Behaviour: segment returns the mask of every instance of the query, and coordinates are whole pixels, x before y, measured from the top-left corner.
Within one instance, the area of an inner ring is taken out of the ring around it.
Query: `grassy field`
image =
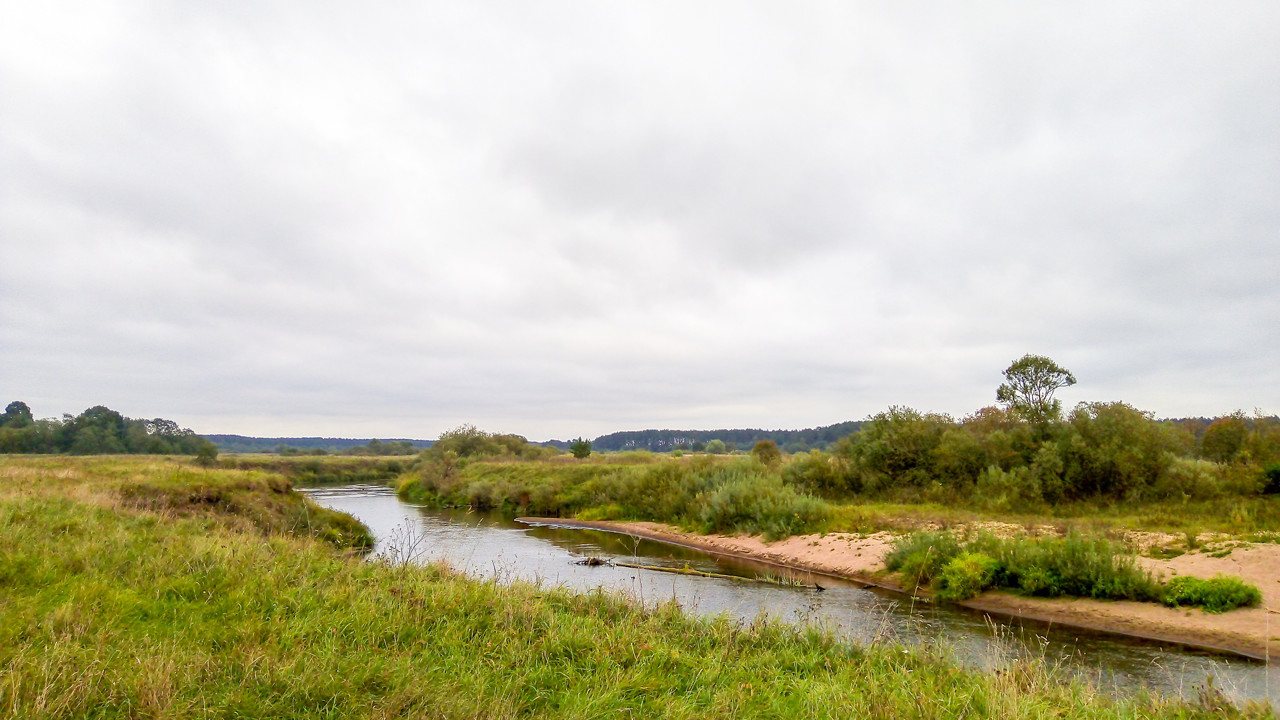
[[[646,520],[669,522],[694,531],[742,531],[781,535],[792,533],[906,531],[925,527],[940,528],[998,522],[1035,529],[1048,526],[1063,534],[1071,530],[1094,535],[1119,536],[1129,529],[1178,535],[1219,534],[1260,541],[1280,541],[1280,494],[1231,497],[1225,512],[1223,500],[1112,500],[1062,502],[1036,510],[994,511],[957,498],[946,502],[894,502],[879,498],[857,496],[820,499],[787,482],[787,467],[767,468],[743,456],[671,456],[634,452],[596,455],[582,461],[567,457],[534,460],[482,459],[459,462],[446,469],[420,462],[398,478],[400,494],[413,501],[442,506],[500,510],[512,515],[573,516],[585,519]]]
[[[244,471],[196,469],[172,458],[0,458],[0,716],[19,718],[151,718],[640,717],[701,718],[808,717],[1183,718],[1240,716],[1210,692],[1196,705],[1144,698],[1116,702],[1028,662],[994,675],[966,672],[939,658],[894,647],[851,648],[823,634],[760,621],[745,628],[729,621],[693,619],[671,605],[647,611],[600,593],[578,594],[527,584],[502,585],[459,577],[446,570],[363,561],[361,532],[350,520],[308,504],[278,476]]]

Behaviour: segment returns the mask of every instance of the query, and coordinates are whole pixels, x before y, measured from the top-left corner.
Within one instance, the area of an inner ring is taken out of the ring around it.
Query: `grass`
[[[1099,537],[1088,538],[1072,532],[1064,537],[1000,538],[983,532],[965,540],[945,531],[919,531],[899,538],[885,558],[886,569],[901,573],[913,586],[932,585],[941,600],[960,601],[992,588],[1011,589],[1026,595],[1051,597],[1068,596],[1115,600],[1132,600],[1201,607],[1215,613],[1261,603],[1259,589],[1235,577],[1221,576],[1210,580],[1182,577],[1164,584],[1136,564],[1136,556],[1122,545]]]
[[[270,454],[235,454],[221,456],[216,466],[227,469],[255,470],[283,475],[296,485],[303,487],[361,484],[390,485],[413,461],[413,457],[325,456],[285,456]]]
[[[1239,712],[1214,702],[1188,704],[1143,696],[1117,701],[1027,662],[1000,675],[964,671],[938,657],[894,647],[852,647],[821,632],[761,621],[744,626],[727,620],[691,618],[671,604],[647,610],[603,593],[578,594],[526,583],[503,585],[460,577],[443,568],[365,561],[303,531],[284,512],[248,513],[242,501],[294,495],[271,488],[272,478],[241,471],[199,471],[173,460],[122,458],[2,458],[0,462],[0,703],[0,716],[23,718],[567,718],[610,717],[676,718],[851,717],[886,718],[1198,718],[1239,716]],[[230,499],[211,503],[201,500],[209,487],[225,487]]]
[[[478,461],[453,463],[429,462],[416,472],[401,477],[396,490],[407,501],[447,507],[467,507],[478,510],[499,510],[510,515],[529,515],[614,520],[647,520],[673,523],[698,532],[759,533],[773,539],[821,529],[829,514],[828,504],[786,484],[778,473],[749,458],[695,458],[688,460],[656,460],[648,453],[634,460],[619,462]]]

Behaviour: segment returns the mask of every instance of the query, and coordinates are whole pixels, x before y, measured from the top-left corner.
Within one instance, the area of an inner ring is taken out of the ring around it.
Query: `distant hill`
[[[275,438],[253,437],[228,434],[207,434],[201,436],[218,446],[220,452],[235,453],[268,453],[275,452],[282,447],[295,448],[299,450],[325,450],[331,452],[339,452],[353,448],[367,446],[372,439],[331,438],[317,437],[285,437]],[[433,441],[413,439],[379,439],[385,442],[407,442],[418,448],[429,448]]]
[[[654,452],[665,452],[675,449],[698,449],[708,441],[717,439],[747,451],[759,440],[773,440],[779,447],[788,452],[801,452],[813,449],[826,449],[835,442],[857,431],[862,426],[863,421],[849,421],[828,426],[799,430],[727,429],[703,431],[699,430],[650,430],[617,432],[601,436],[592,441],[593,449],[602,451],[647,450]]]

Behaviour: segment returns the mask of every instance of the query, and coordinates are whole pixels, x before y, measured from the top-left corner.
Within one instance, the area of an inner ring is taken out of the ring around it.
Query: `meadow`
[[[807,717],[1177,718],[1271,716],[1266,708],[1233,709],[1212,689],[1191,704],[1149,697],[1110,699],[1035,662],[1020,662],[995,675],[964,671],[934,654],[891,646],[850,647],[818,629],[799,629],[764,620],[744,625],[723,619],[694,619],[671,604],[648,609],[602,593],[575,594],[540,585],[485,582],[458,576],[445,567],[420,567],[365,557],[369,535],[349,517],[321,510],[294,491],[284,476],[259,470],[205,469],[171,457],[0,457],[0,714],[17,718],[146,718],[639,717],[700,718]]]

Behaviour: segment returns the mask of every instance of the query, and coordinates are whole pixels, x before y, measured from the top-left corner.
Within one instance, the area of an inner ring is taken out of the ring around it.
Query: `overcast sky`
[[[1119,399],[1163,417],[1280,410],[1280,2],[909,3],[587,2],[0,2],[0,402],[22,399],[42,418],[104,404],[132,417],[167,417],[203,433],[431,438],[463,422],[539,440],[644,428],[807,427],[863,418],[897,404],[962,416],[994,402],[1003,369],[1024,353],[1046,354],[1074,372],[1080,384],[1059,393],[1065,403]]]

